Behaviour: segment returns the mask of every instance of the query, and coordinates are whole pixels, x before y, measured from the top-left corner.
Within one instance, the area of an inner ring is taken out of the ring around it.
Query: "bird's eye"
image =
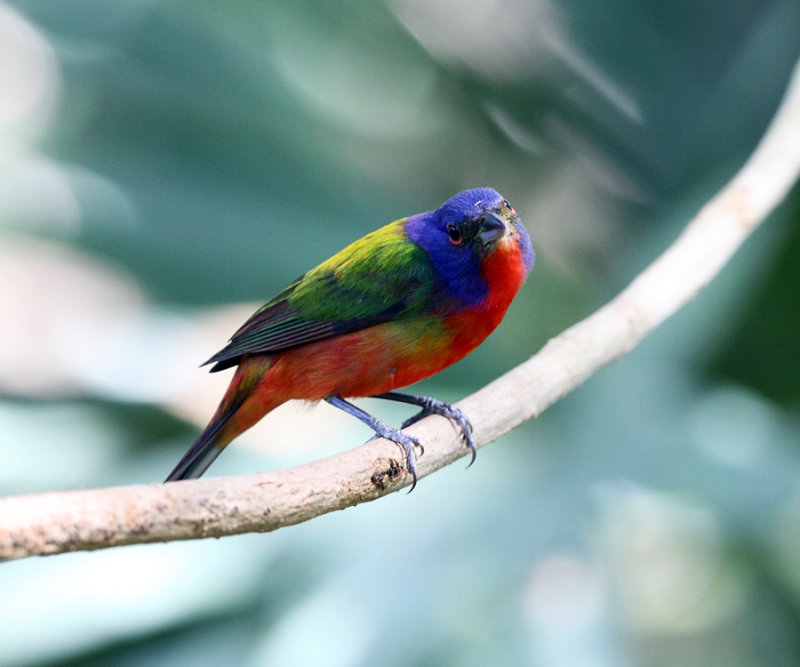
[[[450,224],[447,226],[447,230],[450,242],[454,245],[458,245],[462,244],[463,240],[463,236],[461,230],[456,224]]]
[[[509,211],[512,215],[517,215],[516,211],[515,210],[510,204],[507,200],[503,200],[504,205]]]

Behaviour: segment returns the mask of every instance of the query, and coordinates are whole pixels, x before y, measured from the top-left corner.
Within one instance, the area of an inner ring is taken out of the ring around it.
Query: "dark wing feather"
[[[285,299],[270,304],[255,313],[234,335],[227,346],[207,360],[203,365],[215,363],[210,372],[216,372],[237,365],[244,354],[272,353],[307,343],[358,330],[377,323],[391,319],[405,310],[405,304],[401,302],[394,303],[383,311],[367,317],[335,321],[310,321],[297,316]]]

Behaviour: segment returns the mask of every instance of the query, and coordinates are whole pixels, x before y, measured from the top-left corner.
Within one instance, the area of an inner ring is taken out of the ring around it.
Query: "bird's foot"
[[[419,447],[421,456],[424,452],[424,448],[418,439],[391,427],[338,395],[333,395],[324,399],[329,403],[355,417],[367,425],[374,431],[375,435],[395,442],[403,448],[406,456],[407,471],[412,477],[412,483],[409,493],[415,488],[417,481],[417,475],[415,447]]]
[[[378,437],[390,440],[401,446],[404,450],[406,457],[406,465],[407,471],[412,477],[412,484],[408,492],[413,491],[417,483],[417,478],[416,455],[415,448],[418,447],[420,451],[421,456],[424,452],[424,448],[420,441],[416,438],[391,427],[379,420],[370,425],[376,433],[373,439]]]
[[[405,428],[433,414],[444,417],[454,422],[460,429],[465,443],[471,452],[471,459],[468,467],[473,463],[476,457],[476,448],[473,435],[473,431],[471,423],[464,412],[452,405],[431,397],[423,397],[419,397],[422,408],[420,412],[403,422],[402,428]]]

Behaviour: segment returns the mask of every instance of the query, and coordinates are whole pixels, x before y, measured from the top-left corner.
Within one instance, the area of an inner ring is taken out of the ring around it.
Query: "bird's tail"
[[[165,482],[199,478],[213,462],[227,443],[227,441],[218,443],[220,432],[234,413],[231,412],[220,417],[215,417],[192,446],[182,458],[166,479]]]
[[[245,358],[240,364],[222,401],[211,421],[197,440],[186,453],[164,482],[198,478],[204,473],[230,441],[254,424],[266,412],[262,410],[255,414],[247,406],[240,411],[256,386],[270,366],[269,358]]]

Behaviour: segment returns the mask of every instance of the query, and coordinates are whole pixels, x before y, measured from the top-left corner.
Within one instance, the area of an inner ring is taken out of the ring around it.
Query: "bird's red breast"
[[[454,363],[465,356],[474,349],[499,325],[512,301],[525,280],[527,272],[515,234],[510,234],[500,241],[494,251],[482,260],[480,268],[483,277],[489,288],[486,297],[476,306],[448,316],[446,325],[453,332],[452,351],[453,359],[449,363]]]

